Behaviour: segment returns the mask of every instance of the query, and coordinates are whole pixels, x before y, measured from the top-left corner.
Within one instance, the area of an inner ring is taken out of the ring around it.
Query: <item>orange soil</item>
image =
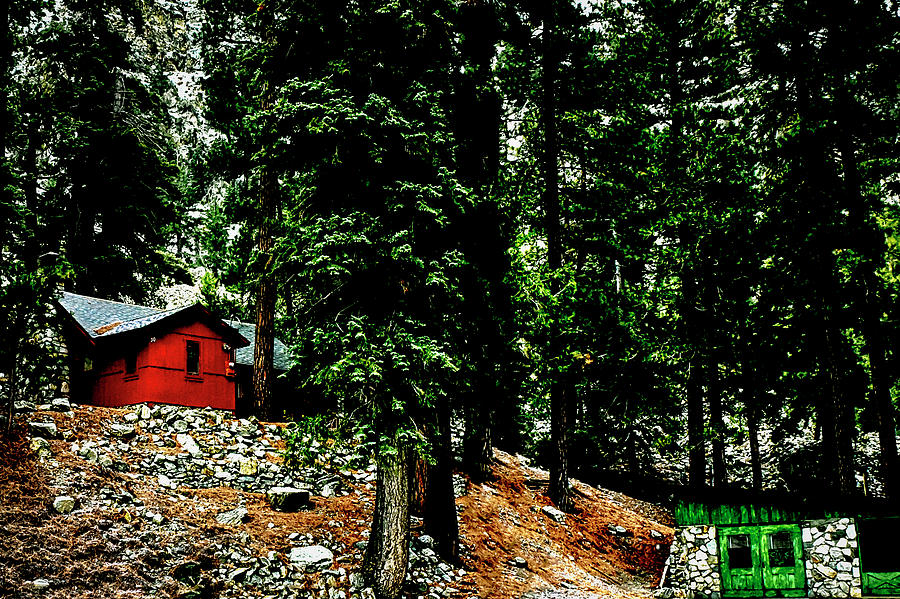
[[[657,507],[574,481],[576,513],[567,515],[565,526],[556,523],[539,510],[551,502],[544,496],[547,474],[524,466],[513,456],[497,451],[492,480],[483,485],[469,484],[468,494],[456,501],[460,509],[460,532],[469,551],[462,565],[468,572],[462,580],[452,585],[459,591],[452,596],[517,599],[527,591],[563,585],[599,596],[644,597],[657,584],[672,536],[668,515]],[[126,490],[168,519],[180,521],[196,541],[199,555],[209,543],[245,531],[250,537],[249,547],[259,556],[275,550],[283,557],[289,546],[287,536],[293,532],[329,537],[350,547],[362,538],[370,523],[374,490],[354,485],[359,494],[328,499],[314,497],[314,509],[291,514],[270,510],[263,495],[228,488],[163,490],[153,477],[127,475],[97,467],[70,453],[70,442],[103,436],[103,425],[122,420],[126,410],[76,407],[74,419],[57,413],[37,413],[35,420],[53,419],[67,441],[50,441],[55,460],[90,488],[113,487]],[[33,562],[29,572],[16,573],[6,583],[36,576],[43,562],[70,583],[71,597],[82,596],[75,590],[91,588],[140,597],[141,577],[130,565],[106,563],[104,552],[90,548],[97,519],[123,520],[140,529],[147,524],[126,514],[127,508],[65,516],[52,515],[48,508],[54,494],[49,468],[35,459],[24,437],[0,438],[0,539],[7,544],[0,552],[0,562],[15,565]],[[242,504],[249,512],[249,521],[237,527],[218,524],[214,515]],[[338,564],[352,571],[359,567],[360,552],[350,549]],[[58,555],[42,556],[38,550],[48,540]],[[624,537],[610,533],[609,525],[621,525],[629,531]],[[527,560],[527,568],[516,568],[507,563],[517,556]],[[650,530],[661,532],[662,538],[651,538]],[[0,591],[4,585],[4,575],[0,574]],[[150,445],[147,450],[166,450]]]

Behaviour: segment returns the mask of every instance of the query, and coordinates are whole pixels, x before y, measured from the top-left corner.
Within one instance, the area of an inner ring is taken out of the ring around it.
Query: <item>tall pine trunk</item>
[[[561,238],[558,164],[559,156],[559,144],[556,120],[556,89],[559,64],[558,47],[556,40],[556,0],[546,0],[542,39],[542,71],[541,76],[542,96],[541,119],[544,135],[544,150],[542,158],[542,168],[544,183],[542,198],[545,219],[548,265],[551,279],[550,290],[555,302],[560,289],[558,277],[562,266],[562,242]],[[551,441],[552,453],[550,467],[549,496],[559,509],[566,511],[572,508],[568,476],[568,399],[563,370],[569,368],[562,354],[563,348],[558,318],[553,316],[550,324],[548,353],[552,364],[550,393],[551,413]]]
[[[258,206],[259,228],[257,232],[258,268],[258,279],[256,299],[256,325],[254,345],[254,366],[252,375],[253,407],[257,416],[265,420],[276,418],[272,397],[274,370],[274,331],[277,290],[274,269],[274,226],[277,212],[276,203],[276,177],[264,156],[259,175],[259,201]],[[261,3],[259,10],[264,44],[271,48],[272,28],[272,8]],[[270,117],[264,114],[273,107],[272,81],[264,80],[261,96],[261,110],[263,114],[263,127],[271,128]],[[264,131],[262,154],[269,153],[272,140],[272,131]],[[271,72],[262,75],[271,77]]]
[[[728,487],[727,467],[725,457],[725,428],[723,416],[723,388],[719,371],[721,355],[721,343],[718,326],[717,309],[718,298],[714,275],[715,265],[712,259],[708,257],[704,259],[703,303],[707,315],[705,319],[707,332],[706,336],[707,346],[706,377],[707,403],[709,407],[709,429],[711,437],[713,486],[719,488]]]
[[[389,446],[382,446],[378,452],[375,509],[372,526],[362,568],[363,576],[374,589],[378,599],[395,599],[399,597],[406,574],[408,563],[409,539],[409,470],[411,463],[412,451],[396,432]]]
[[[891,381],[887,365],[886,350],[881,323],[882,307],[880,290],[881,284],[875,271],[883,259],[884,247],[883,236],[877,228],[869,225],[871,209],[863,196],[858,164],[848,124],[844,118],[839,123],[839,145],[850,216],[854,219],[855,244],[863,259],[859,267],[861,273],[863,324],[865,350],[869,357],[870,401],[875,409],[880,448],[881,473],[886,496],[893,501],[900,502],[900,486],[894,409],[891,393]],[[840,95],[842,109],[841,114],[846,115],[851,106],[846,88],[848,84],[844,81],[845,88]]]
[[[436,428],[432,443],[435,453],[435,463],[429,472],[427,480],[424,516],[425,531],[434,538],[436,551],[447,562],[457,562],[459,558],[459,532],[453,483],[453,463],[450,426],[451,414],[448,397],[438,399]]]
[[[493,417],[489,408],[490,399],[481,394],[486,388],[480,385],[475,389],[469,390],[466,394],[465,405],[466,425],[465,436],[463,442],[463,465],[466,472],[474,482],[483,482],[491,478],[491,466],[493,454],[491,435],[491,421]],[[483,378],[480,373],[476,373],[476,381]]]
[[[807,237],[809,244],[799,259],[801,270],[809,275],[810,313],[807,348],[811,356],[815,356],[817,393],[817,424],[821,431],[822,461],[820,465],[821,478],[829,489],[838,494],[850,494],[855,487],[852,445],[855,422],[848,422],[848,415],[852,420],[852,410],[845,404],[844,389],[840,378],[843,373],[840,357],[843,338],[835,317],[840,313],[841,303],[835,291],[837,287],[835,268],[833,229],[838,218],[838,211],[833,190],[824,186],[832,178],[821,128],[816,125],[824,118],[812,101],[822,96],[822,83],[802,68],[798,68],[796,80],[797,117],[799,124],[797,163],[799,186],[795,211],[799,231]],[[810,6],[801,6],[793,18],[796,22],[791,46],[795,65],[806,66],[811,56],[807,32],[815,18]],[[819,207],[814,213],[808,209],[811,204]]]
[[[274,178],[266,167],[260,174],[260,195],[259,206],[261,222],[258,234],[258,249],[261,269],[257,290],[256,322],[253,377],[254,411],[261,419],[268,420],[276,416],[272,403],[272,386],[274,374],[274,326],[277,292],[275,278],[272,268],[274,240],[272,232],[272,225],[275,217]]]

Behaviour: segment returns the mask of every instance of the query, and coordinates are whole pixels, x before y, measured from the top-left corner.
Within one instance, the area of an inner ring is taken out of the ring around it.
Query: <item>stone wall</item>
[[[804,524],[802,529],[808,591],[810,597],[830,597],[834,598],[861,597],[861,582],[857,532],[855,522],[847,518],[819,521],[811,521]]]
[[[712,526],[692,526],[676,530],[667,566],[666,586],[678,591],[674,595],[714,599],[719,599],[722,590],[716,527]]]

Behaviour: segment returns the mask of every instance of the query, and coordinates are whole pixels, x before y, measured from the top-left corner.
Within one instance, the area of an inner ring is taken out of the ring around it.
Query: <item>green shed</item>
[[[795,497],[731,493],[717,496],[683,498],[675,505],[674,516],[678,528],[669,565],[675,583],[701,596],[718,597],[900,597],[900,515],[884,504],[863,499],[845,500],[825,504]]]

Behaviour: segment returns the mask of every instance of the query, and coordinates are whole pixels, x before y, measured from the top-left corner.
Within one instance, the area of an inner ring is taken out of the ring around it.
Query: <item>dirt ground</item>
[[[76,408],[74,419],[58,414],[52,416],[66,439],[50,441],[53,460],[39,460],[21,428],[11,436],[0,436],[0,596],[64,598],[85,597],[186,597],[183,587],[167,578],[174,563],[189,560],[215,566],[214,548],[237,542],[259,556],[275,554],[284,561],[290,533],[326,535],[349,547],[365,538],[370,522],[374,490],[357,485],[350,495],[326,499],[316,496],[312,510],[295,513],[272,512],[263,495],[227,488],[166,490],[153,477],[104,469],[71,453],[71,442],[99,436],[104,422],[123,418],[125,410]],[[658,582],[672,536],[669,514],[655,506],[574,481],[576,511],[561,525],[540,511],[551,502],[545,497],[547,474],[527,467],[517,457],[497,451],[492,480],[484,484],[469,484],[467,494],[458,499],[461,537],[466,548],[461,566],[467,571],[452,597],[518,598],[543,589],[561,589],[587,597],[647,597]],[[180,526],[163,534],[124,509],[103,507],[60,515],[50,505],[63,486],[87,497],[104,489],[129,493]],[[249,510],[250,520],[237,527],[218,524],[213,516],[240,503]],[[66,581],[65,586],[29,591],[28,582],[40,578]],[[338,556],[338,564],[351,572],[359,568],[359,552]],[[211,580],[205,586],[207,597],[217,597],[223,581]],[[512,565],[513,558],[524,559],[525,567]]]

